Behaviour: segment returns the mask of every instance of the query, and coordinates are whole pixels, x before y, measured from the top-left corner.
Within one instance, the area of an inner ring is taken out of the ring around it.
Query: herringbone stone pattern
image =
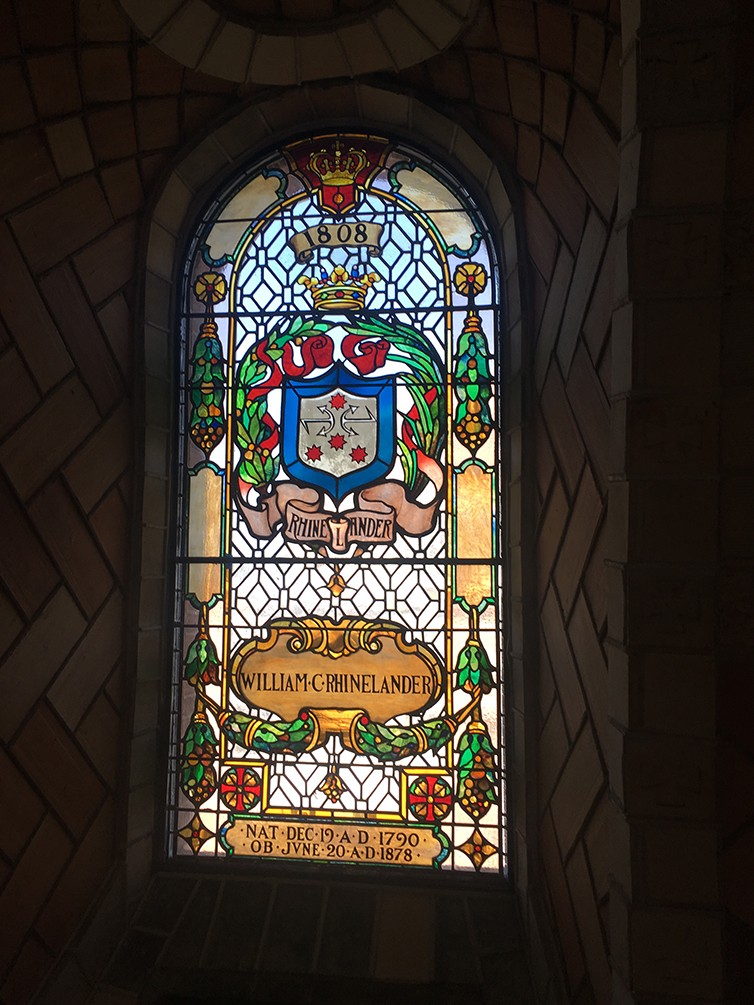
[[[140,40],[111,0],[32,1],[2,8],[0,38],[3,99],[0,111],[0,365],[8,380],[0,417],[0,497],[4,534],[0,563],[2,801],[15,806],[0,845],[0,913],[15,920],[0,954],[0,998],[17,1005],[27,1002],[55,967],[50,1000],[84,1001],[110,954],[116,924],[89,927],[70,952],[63,952],[96,905],[97,918],[117,919],[124,895],[118,865],[125,824],[132,714],[134,555],[140,526],[142,399],[138,293],[142,224],[172,157],[181,146],[203,135],[233,103],[254,93],[184,68]],[[510,284],[509,320],[519,325],[519,351],[532,380],[526,406],[533,434],[525,464],[537,483],[534,537],[526,548],[534,573],[539,667],[539,850],[530,850],[559,946],[552,971],[562,959],[571,996],[601,999],[606,981],[607,818],[603,732],[605,721],[605,508],[613,249],[609,239],[617,189],[620,86],[617,0],[563,3],[487,0],[471,28],[443,55],[386,79],[389,84],[412,89],[482,137],[497,162],[518,178],[511,190],[520,207],[526,253],[523,304],[514,303],[515,277]],[[312,100],[322,121],[333,115],[325,89]],[[138,722],[156,720],[157,690]],[[554,994],[548,974],[540,971],[538,995]],[[153,949],[148,931],[140,943],[147,957]],[[142,756],[155,759],[154,746],[144,743]]]
[[[138,233],[145,200],[172,149],[208,121],[227,103],[228,85],[200,78],[144,50],[113,3],[85,0],[80,3],[19,5],[16,18],[6,5],[2,17],[2,77],[0,197],[0,367],[6,378],[0,417],[0,509],[4,541],[0,554],[0,680],[5,696],[0,713],[0,772],[4,820],[0,842],[0,913],[15,922],[3,928],[0,952],[0,999],[13,1005],[28,1001],[82,921],[114,866],[123,825],[122,792],[128,757],[129,685],[123,674],[128,658],[129,557],[138,520],[131,491],[137,423],[135,325]]]

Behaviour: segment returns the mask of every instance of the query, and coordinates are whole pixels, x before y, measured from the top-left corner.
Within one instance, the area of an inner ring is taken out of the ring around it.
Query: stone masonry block
[[[542,820],[539,839],[541,855],[548,886],[548,891],[556,921],[558,938],[563,954],[568,981],[571,988],[576,987],[582,979],[585,971],[583,952],[580,942],[573,907],[564,872],[562,857],[555,834],[550,814],[548,812]]]
[[[724,126],[704,124],[659,128],[649,133],[645,150],[650,159],[647,197],[651,205],[660,208],[691,206],[701,204],[717,204],[725,198],[727,147],[727,131]]]
[[[631,941],[634,988],[641,993],[657,996],[670,995],[688,999],[690,995],[710,1000],[721,1000],[723,981],[722,944],[721,921],[715,916],[691,909],[674,911],[655,908],[635,908],[631,913]]]
[[[578,927],[585,955],[588,974],[596,1002],[608,1002],[610,998],[611,970],[608,959],[608,949],[602,929],[598,908],[583,847],[579,843],[566,868],[566,875],[573,902]]]
[[[49,154],[43,136],[34,131],[14,135],[0,142],[0,211],[5,214],[15,210],[34,198],[54,188],[57,184],[55,168]]]
[[[20,352],[28,366],[34,380],[42,391],[48,390],[73,368],[73,363],[62,339],[37,289],[25,263],[7,227],[3,225],[0,229],[0,256],[4,266],[0,273],[0,311],[10,331],[17,334]]]
[[[607,232],[597,213],[593,212],[589,214],[577,252],[572,282],[566,303],[557,348],[557,354],[564,374],[568,374],[583,323],[586,310],[605,249],[607,238]]]
[[[583,437],[592,471],[601,494],[607,489],[609,453],[609,404],[598,375],[582,342],[575,349],[566,386],[566,394],[571,405],[576,422]]]
[[[537,388],[541,390],[545,380],[553,351],[555,348],[562,319],[563,306],[571,286],[574,259],[563,242],[558,247],[558,256],[549,286],[534,354],[534,377]]]
[[[513,115],[518,120],[538,127],[541,119],[541,84],[539,72],[536,68],[527,64],[511,62],[508,66],[508,83]]]
[[[62,187],[31,207],[16,214],[12,220],[12,227],[33,271],[46,270],[106,231],[112,225],[113,219],[99,183],[94,177],[88,176]]]
[[[92,704],[79,725],[75,734],[76,740],[93,763],[97,765],[98,772],[109,789],[116,790],[121,756],[120,746],[121,724],[118,714],[111,703],[104,695],[99,695]]]
[[[12,967],[4,984],[0,985],[0,993],[5,1001],[21,1002],[31,1001],[31,996],[35,996],[41,980],[48,974],[54,962],[54,955],[36,938],[32,936],[25,940],[20,952]],[[75,995],[68,1000],[74,1005],[77,1001]],[[84,1002],[80,997],[78,1002]]]
[[[81,106],[81,96],[78,79],[76,60],[73,52],[59,52],[47,55],[36,55],[29,59],[28,67],[35,99],[41,116],[45,118],[76,112]]]
[[[0,736],[7,741],[43,693],[84,630],[85,621],[67,591],[61,587],[50,600],[0,668],[0,685],[14,692],[14,701],[0,704]]]
[[[125,645],[123,615],[123,600],[117,589],[110,596],[79,645],[73,653],[49,690],[48,699],[66,724],[73,730],[78,726],[86,711],[118,660],[122,657]]]
[[[715,808],[714,785],[715,759],[714,743],[682,737],[633,732],[625,735],[623,751],[623,772],[626,812],[631,815],[704,822],[713,820]]]
[[[586,696],[587,704],[593,725],[599,741],[599,747],[604,756],[609,741],[608,702],[608,672],[606,656],[589,612],[583,593],[579,593],[568,627],[569,638]]]
[[[105,792],[103,785],[66,728],[46,705],[41,704],[27,721],[15,742],[12,749],[19,762],[40,787],[44,789],[52,807],[71,832],[80,840],[102,803]]]
[[[714,641],[715,622],[714,611],[714,575],[710,572],[701,572],[693,569],[670,566],[656,568],[644,565],[631,567],[628,572],[627,595],[627,632],[629,645],[684,649],[710,649]]]
[[[641,122],[663,124],[723,120],[728,113],[730,97],[729,90],[730,42],[729,28],[701,28],[661,32],[643,35],[640,42],[639,102],[638,113]]]
[[[720,215],[705,213],[634,219],[629,226],[629,253],[634,263],[629,279],[631,290],[634,296],[674,296],[680,293],[714,296],[719,293],[722,276],[722,248],[721,244],[722,222]]]
[[[3,547],[0,551],[0,571],[6,588],[11,591],[17,605],[28,616],[33,615],[58,582],[59,576],[24,510],[3,479],[0,483],[0,518],[2,522],[4,537]]]
[[[536,7],[540,62],[545,68],[561,72],[566,75],[570,74],[573,68],[573,25],[569,9],[550,3],[543,4],[539,3]]]
[[[563,617],[557,600],[554,588],[550,587],[546,595],[541,614],[542,627],[557,687],[570,737],[574,737],[579,731],[585,712],[585,700],[580,680],[577,673],[563,621]]]
[[[565,157],[596,207],[605,219],[609,219],[613,211],[618,188],[618,177],[619,159],[616,141],[604,126],[593,108],[584,96],[577,95],[572,110],[564,150]]]
[[[558,367],[551,364],[541,395],[541,409],[564,479],[568,494],[573,496],[585,459],[584,445],[574,419],[572,410],[565,391],[565,386]]]
[[[718,902],[718,888],[716,863],[718,842],[715,828],[676,822],[646,823],[637,821],[633,827],[636,845],[635,885],[634,896],[637,900],[663,904],[716,907]]]
[[[75,257],[75,268],[90,299],[95,304],[100,304],[130,282],[133,275],[138,234],[138,226],[132,218],[113,227],[109,232]]]
[[[70,377],[57,388],[16,430],[0,448],[0,462],[20,496],[26,499],[68,458],[75,449],[97,425],[98,417],[94,403],[77,377]]]
[[[49,307],[83,380],[101,412],[106,413],[124,392],[124,386],[106,339],[103,335],[90,306],[70,265],[66,263],[51,271],[42,281],[40,286]]]
[[[586,197],[583,189],[560,154],[550,143],[544,143],[541,165],[537,186],[537,195],[558,226],[559,230],[572,252],[576,252],[581,241],[586,211]]]
[[[45,813],[45,808],[33,785],[23,774],[5,751],[0,751],[0,775],[2,790],[2,797],[6,806],[13,806],[13,812],[7,814],[5,825],[0,835],[0,850],[12,863],[16,860],[37,828]]]
[[[74,455],[64,469],[65,477],[74,494],[86,511],[90,511],[128,466],[131,460],[131,447],[129,417],[129,408],[122,404],[98,428],[94,434]]]
[[[115,808],[113,799],[108,799],[68,863],[59,883],[41,913],[36,925],[36,929],[50,948],[58,954],[73,934],[78,920],[87,910],[112,864],[115,851]]]
[[[583,828],[596,801],[607,780],[604,768],[600,759],[594,734],[588,721],[575,741],[565,767],[556,786],[551,803],[553,821],[562,855],[566,857],[570,852],[579,833]]]
[[[603,502],[588,466],[585,466],[576,495],[555,568],[554,580],[565,615],[569,615],[577,593],[589,551],[598,525],[603,513]]]
[[[70,589],[81,605],[87,616],[91,616],[104,599],[112,584],[112,578],[86,524],[63,484],[57,479],[45,486],[29,505],[29,511],[40,536],[56,559]]]
[[[601,23],[593,17],[582,15],[578,19],[574,68],[574,76],[577,82],[589,93],[596,94],[600,88],[605,60],[605,31]]]
[[[627,416],[628,428],[628,472],[634,477],[671,479],[708,477],[717,471],[719,409],[717,401],[703,394],[683,396],[654,396],[650,398],[636,398],[630,402]]]
[[[14,918],[14,924],[8,928],[0,945],[0,975],[6,974],[15,953],[21,945],[49,891],[57,879],[72,848],[71,839],[51,815],[47,815],[31,841],[14,873],[0,894],[0,908],[5,916]]]

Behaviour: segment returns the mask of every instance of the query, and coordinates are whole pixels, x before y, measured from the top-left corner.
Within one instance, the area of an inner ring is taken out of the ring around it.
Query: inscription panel
[[[230,853],[261,858],[278,858],[309,861],[379,864],[424,867],[438,866],[448,853],[445,844],[432,828],[418,825],[384,826],[369,824],[347,824],[332,822],[296,822],[238,816],[232,817],[221,835],[222,843]]]

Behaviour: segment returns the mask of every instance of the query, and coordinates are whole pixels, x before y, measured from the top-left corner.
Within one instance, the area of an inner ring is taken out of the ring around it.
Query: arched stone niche
[[[120,5],[138,31],[159,49],[187,67],[224,79],[240,82],[289,85],[306,81],[358,76],[372,72],[400,70],[431,58],[449,46],[472,20],[478,6],[477,0],[423,0],[419,3],[383,0],[362,3],[351,13],[341,15],[336,2],[319,4],[320,18],[305,17],[292,2],[288,16],[276,13],[274,22],[264,14],[264,6],[237,0],[119,0]]]
[[[159,691],[165,699],[169,690],[172,636],[172,527],[174,503],[172,457],[177,336],[175,307],[185,246],[206,199],[250,159],[275,142],[316,125],[377,130],[407,138],[441,159],[469,185],[486,216],[500,253],[504,317],[502,327],[509,333],[503,351],[505,372],[504,434],[507,463],[507,529],[510,541],[521,541],[522,500],[521,457],[522,424],[520,407],[524,362],[521,342],[521,289],[515,216],[500,168],[470,134],[443,115],[414,98],[376,87],[352,82],[324,87],[299,88],[249,105],[227,119],[177,160],[154,204],[144,237],[143,311],[144,471],[136,697],[128,829],[128,871],[130,892],[135,898],[144,888],[155,862],[163,858],[160,841],[163,825],[166,761],[165,721],[159,725],[153,716],[140,716],[137,711]],[[526,818],[522,806],[516,807],[517,793],[524,793],[526,772],[523,736],[523,695],[515,693],[516,683],[509,673],[507,700],[507,748],[517,752],[507,765],[511,861],[525,867],[526,857],[519,848],[526,839]],[[520,562],[509,568],[507,584],[508,650],[519,657],[524,650],[521,612],[524,589]],[[152,771],[144,764],[145,751],[151,751]],[[525,889],[526,879],[522,875],[516,884]],[[160,769],[154,770],[154,749]]]

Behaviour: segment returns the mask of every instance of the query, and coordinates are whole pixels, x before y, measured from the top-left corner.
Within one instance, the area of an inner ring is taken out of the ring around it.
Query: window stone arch
[[[151,692],[170,664],[169,614],[165,602],[171,587],[172,423],[176,358],[175,314],[178,265],[198,206],[209,190],[215,190],[255,152],[309,124],[314,103],[339,109],[337,118],[321,116],[322,122],[337,128],[340,123],[409,138],[459,169],[486,203],[501,256],[502,298],[506,315],[501,326],[511,337],[504,341],[506,381],[503,422],[504,452],[511,459],[507,467],[506,504],[510,519],[520,521],[525,508],[521,500],[522,297],[518,267],[515,215],[500,171],[477,141],[435,110],[409,96],[366,85],[349,83],[311,91],[305,89],[252,104],[222,123],[176,163],[153,209],[146,239],[144,291],[144,400],[145,486],[143,508],[142,574],[138,632],[137,691]],[[144,875],[161,830],[160,810],[164,779],[158,780],[155,792],[150,782],[133,785],[129,819],[129,866],[132,876]],[[508,765],[509,802],[524,789],[523,696],[515,694],[516,681],[509,681],[510,736],[518,734],[516,759]],[[521,605],[524,590],[520,561],[510,569],[508,584],[508,650],[520,653],[523,649]],[[525,813],[509,808],[513,826],[509,836],[513,861],[526,862],[514,846],[525,839]],[[148,730],[134,738],[136,757],[144,746],[152,747]],[[522,528],[508,524],[510,539],[520,541]],[[138,771],[131,776],[140,782]]]

